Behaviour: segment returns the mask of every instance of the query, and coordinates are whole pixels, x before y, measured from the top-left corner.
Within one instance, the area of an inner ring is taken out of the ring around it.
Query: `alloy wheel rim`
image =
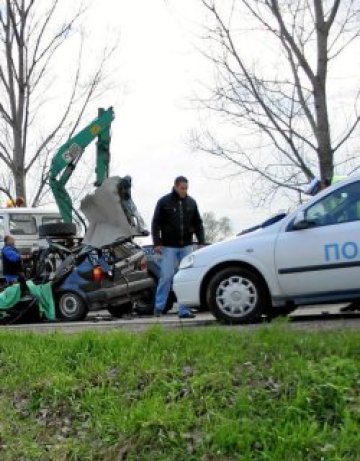
[[[253,282],[247,278],[236,275],[233,275],[221,281],[216,290],[215,298],[218,308],[226,315],[234,317],[242,317],[248,314],[255,308],[258,298],[257,290]]]

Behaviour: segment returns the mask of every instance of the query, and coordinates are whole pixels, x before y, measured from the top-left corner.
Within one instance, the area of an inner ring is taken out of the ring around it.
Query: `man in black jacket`
[[[195,233],[197,240],[200,245],[204,245],[204,232],[202,220],[197,207],[196,201],[187,195],[188,189],[188,181],[184,176],[179,176],[175,180],[173,189],[171,193],[162,197],[157,203],[152,222],[152,235],[155,248],[155,252],[162,255],[161,264],[161,273],[157,289],[155,300],[155,315],[159,316],[163,313],[171,287],[173,277],[181,260],[186,256],[191,253],[192,249],[193,234]],[[185,306],[179,305],[179,318],[192,318],[196,316]]]

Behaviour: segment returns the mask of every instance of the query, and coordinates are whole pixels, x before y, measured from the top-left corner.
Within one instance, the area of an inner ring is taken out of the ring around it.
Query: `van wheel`
[[[208,285],[206,295],[207,303],[214,316],[220,321],[227,324],[242,324],[254,322],[262,316],[267,299],[267,291],[261,279],[254,273],[248,269],[236,267],[230,267],[221,270],[213,276]]]
[[[86,305],[84,301],[80,296],[75,293],[71,292],[66,292],[58,295],[56,305],[57,316],[61,319],[67,321],[78,321],[82,320],[86,317],[88,310]]]

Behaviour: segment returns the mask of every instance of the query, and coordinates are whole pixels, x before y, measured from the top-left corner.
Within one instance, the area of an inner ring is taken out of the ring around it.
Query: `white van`
[[[58,211],[53,209],[31,208],[19,207],[21,208],[0,208],[0,251],[4,245],[4,238],[6,235],[10,235],[14,237],[16,241],[16,246],[20,251],[22,253],[30,253],[39,247],[39,226],[45,224],[60,222],[62,222],[62,219]],[[2,275],[2,261],[0,257],[0,278]]]

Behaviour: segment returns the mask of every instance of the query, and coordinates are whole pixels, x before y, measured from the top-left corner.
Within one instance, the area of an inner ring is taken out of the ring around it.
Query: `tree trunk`
[[[15,185],[15,197],[22,197],[26,205],[26,176],[24,164],[24,156],[20,138],[16,135],[14,145],[14,156],[13,154],[14,164],[13,173]]]
[[[333,154],[328,113],[326,88],[328,60],[328,35],[329,31],[326,23],[324,19],[324,13],[321,2],[314,0],[316,21],[317,51],[317,71],[313,85],[317,132],[316,135],[320,175],[321,179],[332,178],[334,169]]]
[[[326,100],[326,89],[322,80],[322,82],[317,78],[317,82],[314,87],[314,93],[315,109],[317,121],[317,137],[316,135],[318,150],[318,154],[320,175],[321,179],[330,178],[333,176],[334,165],[333,162],[333,151],[331,143],[330,132]]]
[[[24,201],[26,205],[26,194],[25,179],[25,175],[24,170],[21,166],[17,168],[16,168],[14,172],[15,187],[16,197],[21,197],[25,200]]]

